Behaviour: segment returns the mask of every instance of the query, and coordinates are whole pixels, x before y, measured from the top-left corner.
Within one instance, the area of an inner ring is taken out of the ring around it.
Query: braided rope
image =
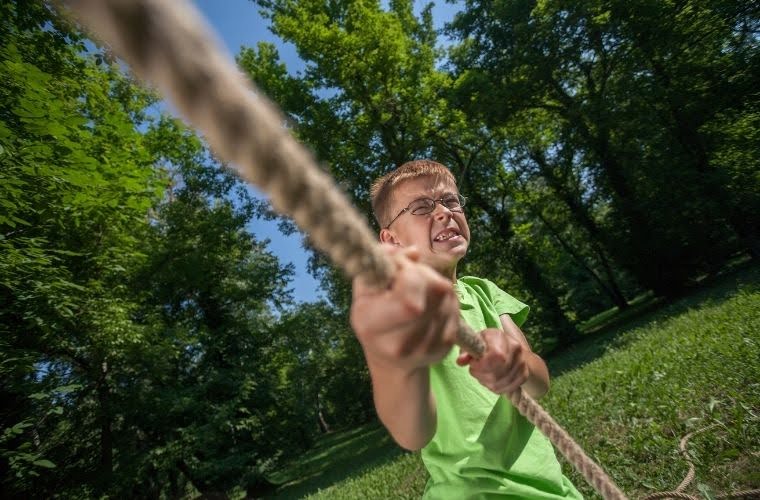
[[[675,490],[666,492],[656,492],[646,496],[641,500],[653,500],[663,498],[685,498],[699,500],[695,497],[684,493],[684,491],[695,477],[695,467],[693,462],[687,451],[687,443],[692,436],[716,427],[717,423],[706,427],[686,434],[679,442],[679,451],[688,464],[689,468],[687,473],[681,483],[677,486]]]
[[[175,0],[67,0],[67,4],[84,23],[91,28],[130,64],[139,77],[156,85],[205,136],[215,153],[233,164],[240,176],[270,195],[272,205],[277,211],[290,215],[318,249],[324,252],[352,278],[360,274],[381,288],[391,283],[395,267],[382,250],[363,219],[325,173],[317,167],[313,155],[291,137],[283,125],[286,118],[225,58],[196,11],[187,3]],[[605,499],[625,499],[624,495],[602,469],[587,456],[580,447],[532,398],[518,390],[509,397],[521,413],[545,434],[560,451]],[[461,320],[457,344],[475,356],[485,352],[485,343]]]
[[[555,444],[568,461],[573,464],[594,489],[605,499],[622,499],[627,498],[599,465],[589,458],[584,451],[560,425],[533,399],[532,399],[519,388],[514,392],[507,396],[518,410],[524,416]]]
[[[651,500],[667,498],[679,498],[689,500],[700,500],[700,498],[684,493],[684,489],[692,482],[696,475],[696,468],[693,461],[688,453],[687,448],[688,441],[695,435],[705,432],[719,426],[720,425],[716,423],[691,432],[682,437],[679,443],[679,450],[682,456],[689,466],[689,470],[683,480],[675,490],[664,492],[656,492],[646,496],[641,500]],[[752,490],[742,490],[716,496],[717,499],[732,498],[760,498],[760,489],[754,489]]]
[[[688,500],[700,500],[700,498],[695,496],[684,493],[680,491],[674,490],[675,491],[659,492],[653,493],[646,496],[643,500],[650,500],[670,498],[678,498]]]
[[[746,490],[737,491],[726,494],[720,495],[716,497],[717,499],[730,498],[736,498],[750,500],[757,500],[760,496],[760,488],[756,489]]]

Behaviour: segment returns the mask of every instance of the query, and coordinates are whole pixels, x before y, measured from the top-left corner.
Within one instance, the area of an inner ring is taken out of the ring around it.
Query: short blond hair
[[[371,186],[370,193],[373,212],[380,228],[385,228],[393,215],[389,213],[394,189],[404,181],[424,177],[432,177],[449,181],[456,187],[456,181],[450,170],[442,164],[428,159],[408,161],[396,169],[382,176],[374,181]]]

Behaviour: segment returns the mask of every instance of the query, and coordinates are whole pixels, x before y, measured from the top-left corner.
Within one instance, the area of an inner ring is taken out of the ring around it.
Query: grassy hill
[[[716,426],[691,438],[688,449],[696,465],[696,478],[686,492],[705,496],[748,488],[760,488],[760,268],[743,269],[681,300],[615,323],[611,328],[598,328],[584,341],[548,360],[553,377],[552,390],[540,402],[554,417],[611,476],[629,497],[636,498],[655,491],[674,489],[686,474],[688,465],[677,450],[681,436],[709,425]],[[308,494],[320,499],[389,498],[420,498],[427,476],[417,454],[404,453],[395,446],[381,427],[369,426],[349,432],[329,435],[322,444],[278,476],[279,481],[290,481],[277,491],[280,498],[298,498]],[[596,497],[579,474],[563,463],[567,474],[585,495]]]

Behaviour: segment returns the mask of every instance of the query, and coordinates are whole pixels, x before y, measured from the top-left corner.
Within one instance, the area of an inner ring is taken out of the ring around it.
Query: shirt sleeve
[[[492,297],[496,311],[498,315],[509,314],[517,326],[522,327],[527,318],[529,311],[529,306],[521,302],[509,294],[505,292],[489,280],[485,280]]]

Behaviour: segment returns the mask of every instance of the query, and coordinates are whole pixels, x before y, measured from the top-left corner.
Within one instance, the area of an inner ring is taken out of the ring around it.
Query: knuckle
[[[512,352],[517,352],[521,346],[519,342],[518,342],[513,338],[505,334],[503,337],[503,342],[505,346],[505,348]]]
[[[402,307],[405,314],[409,317],[416,317],[420,316],[424,313],[425,309],[423,304],[419,301],[412,300],[411,296],[410,298],[402,301]]]
[[[392,357],[396,359],[403,359],[408,358],[413,351],[413,347],[412,343],[408,340],[404,341],[396,342],[390,346],[390,352]]]
[[[454,321],[449,321],[446,326],[444,332],[444,338],[446,343],[452,345],[456,342],[458,335],[459,328],[458,327],[458,322]]]
[[[359,317],[351,316],[350,321],[351,326],[357,338],[361,339],[365,339],[369,334],[367,325],[361,321]]]
[[[515,363],[519,363],[523,359],[522,346],[519,344],[515,344],[517,345],[510,346],[509,351],[508,349],[510,362]]]
[[[482,335],[485,341],[490,345],[494,344],[495,339],[496,341],[495,334],[495,330],[491,328],[488,329],[484,330],[483,329]]]

